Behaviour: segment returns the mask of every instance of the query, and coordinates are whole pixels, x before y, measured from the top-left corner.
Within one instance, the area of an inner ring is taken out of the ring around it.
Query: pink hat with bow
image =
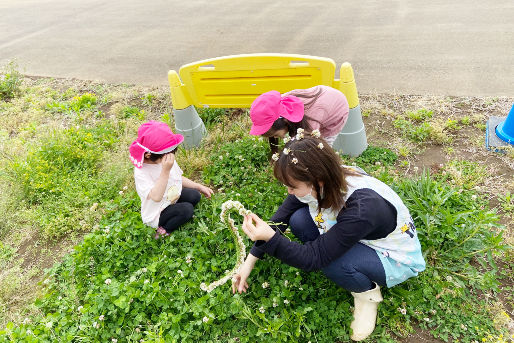
[[[164,154],[173,151],[177,146],[183,142],[184,138],[181,134],[174,134],[166,123],[154,121],[150,121],[141,125],[138,130],[138,137],[131,145],[129,149],[131,162],[138,168],[142,168],[145,152],[148,152],[158,154]]]
[[[276,120],[281,117],[285,118],[292,122],[300,122],[304,116],[304,104],[299,98],[291,95],[283,96],[277,91],[270,91],[262,94],[253,101],[250,110],[250,116],[253,124],[250,131],[250,135],[260,135],[268,131]]]

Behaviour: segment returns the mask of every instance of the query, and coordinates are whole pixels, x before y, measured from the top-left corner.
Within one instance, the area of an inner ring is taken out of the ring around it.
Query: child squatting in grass
[[[349,113],[349,105],[344,93],[331,87],[320,85],[307,89],[296,89],[282,95],[277,91],[270,91],[262,94],[253,101],[250,111],[252,123],[250,134],[268,137],[272,153],[277,152],[278,138],[284,138],[288,132],[290,137],[296,136],[299,127],[307,132],[318,129],[322,137],[331,147],[346,123]]]
[[[213,194],[213,190],[182,176],[183,172],[175,159],[175,154],[184,137],[179,134],[174,134],[166,123],[154,121],[150,121],[141,125],[138,130],[138,137],[131,145],[129,149],[131,162],[135,165],[134,174],[136,189],[141,201],[141,216],[144,223],[156,229],[156,238],[162,235],[167,235],[192,218],[195,205],[199,202],[202,194],[208,198]]]
[[[290,265],[307,271],[322,270],[325,275],[339,286],[351,292],[354,298],[354,319],[351,325],[351,338],[356,341],[363,340],[373,332],[376,321],[378,303],[383,300],[379,286],[393,287],[424,270],[425,265],[415,227],[409,211],[400,198],[392,189],[380,181],[355,168],[343,166],[338,154],[323,140],[319,138],[319,132],[313,131],[315,137],[300,132],[290,141],[286,143],[283,152],[273,155],[275,177],[286,186],[289,194],[272,217],[270,226],[255,214],[245,215],[242,229],[255,243],[239,271],[233,278],[232,292],[245,292],[248,288],[247,279],[257,260],[265,254],[273,256]],[[292,232],[302,243],[291,241],[282,235],[289,225]]]

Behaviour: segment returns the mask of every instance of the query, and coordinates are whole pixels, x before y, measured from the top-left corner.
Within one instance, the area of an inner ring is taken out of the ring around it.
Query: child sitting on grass
[[[213,194],[213,190],[184,177],[181,169],[175,159],[175,154],[184,137],[179,134],[174,134],[166,123],[154,121],[150,121],[141,125],[138,130],[138,137],[131,145],[129,150],[131,162],[135,165],[134,172],[135,183],[137,192],[141,199],[141,214],[143,223],[157,229],[155,239],[163,235],[168,235],[173,231],[192,218],[195,205],[199,202],[202,194],[208,198]]]

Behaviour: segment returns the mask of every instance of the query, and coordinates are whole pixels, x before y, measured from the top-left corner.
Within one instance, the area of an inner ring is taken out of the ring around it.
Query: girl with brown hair
[[[283,262],[307,271],[320,270],[339,286],[351,292],[354,298],[354,319],[351,325],[353,340],[360,341],[369,336],[375,328],[378,304],[382,299],[380,286],[392,287],[419,273],[426,268],[412,218],[399,196],[385,184],[357,169],[343,166],[337,153],[323,140],[300,131],[291,141],[287,142],[283,151],[273,156],[275,177],[286,186],[289,194],[273,216],[270,225],[253,213],[244,217],[243,230],[255,243],[240,270],[233,278],[233,292],[245,292],[248,288],[247,279],[257,260],[265,254],[276,257]],[[302,243],[291,241],[282,234],[289,225],[292,232]],[[317,131],[312,133],[319,136]]]

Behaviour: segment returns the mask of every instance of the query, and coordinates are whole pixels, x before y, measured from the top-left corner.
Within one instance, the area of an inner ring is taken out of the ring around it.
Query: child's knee
[[[188,202],[187,202],[183,204],[183,213],[184,217],[188,220],[192,218],[194,213],[194,205]]]
[[[194,192],[191,200],[192,200],[191,202],[194,207],[201,199],[201,195],[200,192],[195,190],[195,192]]]

